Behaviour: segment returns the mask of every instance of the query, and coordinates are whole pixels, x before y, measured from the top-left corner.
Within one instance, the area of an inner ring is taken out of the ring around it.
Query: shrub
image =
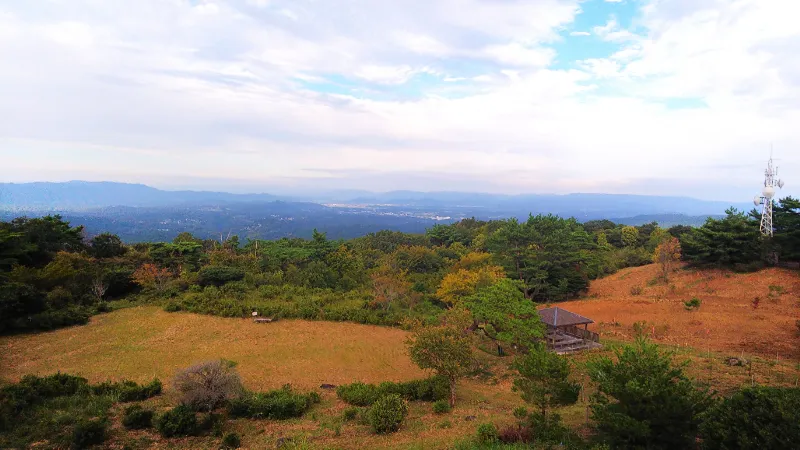
[[[294,393],[288,385],[281,389],[264,393],[248,393],[230,402],[228,411],[232,417],[241,417],[257,419],[266,419],[283,420],[301,416],[310,409],[312,405],[320,401],[319,395],[315,393],[306,394]]]
[[[778,294],[776,295],[781,295],[785,292],[785,288],[783,286],[777,285],[769,285],[768,287],[769,291],[769,295]]]
[[[433,403],[433,409],[434,413],[439,414],[443,414],[448,413],[451,411],[451,407],[448,401],[444,400],[439,400]]]
[[[223,436],[222,428],[224,423],[223,416],[218,414],[210,413],[206,414],[202,414],[200,419],[198,423],[198,431],[210,431],[213,436],[219,437]]]
[[[224,448],[229,449],[235,449],[241,447],[241,439],[239,435],[235,433],[228,433],[224,435],[222,442]]]
[[[581,437],[572,431],[563,424],[561,417],[557,414],[553,414],[543,415],[539,413],[533,413],[529,415],[527,422],[527,429],[535,433],[533,437],[533,442],[545,444],[567,444],[568,449],[571,444],[580,445],[582,441]]]
[[[690,311],[698,309],[701,305],[701,300],[696,297],[695,297],[690,300],[685,302],[684,303],[684,308],[688,311]]]
[[[163,308],[165,312],[176,312],[181,311],[181,306],[176,302],[170,301]]]
[[[105,421],[99,420],[82,421],[75,425],[72,436],[72,443],[71,448],[76,449],[84,449],[94,445],[103,443],[107,437],[107,425]]]
[[[533,433],[530,427],[525,426],[517,424],[519,425],[507,426],[498,432],[498,440],[504,444],[527,443],[533,441]]]
[[[132,405],[125,409],[123,418],[122,419],[122,424],[128,429],[146,429],[152,427],[152,421],[154,414],[153,410],[145,409],[140,405]]]
[[[398,393],[409,400],[426,401],[437,401],[449,398],[450,388],[449,383],[446,378],[439,376],[434,376],[429,378],[411,381],[403,383],[396,383],[400,392]]]
[[[523,407],[519,407],[514,409],[513,413],[514,417],[520,420],[527,418],[529,414],[527,408]]]
[[[345,422],[353,421],[357,418],[359,411],[359,409],[355,407],[347,407],[343,412],[343,418]]]
[[[88,381],[84,378],[60,373],[43,377],[39,377],[31,375],[24,376],[18,384],[9,386],[5,389],[11,396],[19,399],[23,399],[28,403],[33,403],[45,399],[73,395],[88,388]]]
[[[790,448],[800,443],[800,388],[764,387],[751,387],[742,390],[723,400],[710,409],[706,414],[699,433],[703,439],[704,448],[711,450],[736,449],[749,450],[775,448]]]
[[[491,444],[497,442],[499,438],[499,435],[497,427],[494,424],[488,423],[486,424],[481,424],[477,429],[477,439],[480,444]]]
[[[637,296],[643,293],[643,289],[641,286],[637,285],[630,287],[630,294],[634,296]]]
[[[134,382],[127,380],[117,383],[105,382],[91,387],[94,395],[114,395],[118,397],[118,401],[123,402],[129,402],[145,400],[161,394],[163,387],[162,383],[157,378],[150,383],[141,386]]]
[[[390,433],[398,431],[401,425],[408,413],[408,406],[405,400],[400,396],[396,394],[391,394],[380,398],[373,404],[369,411],[368,416],[371,427],[374,432],[380,434]]]
[[[245,276],[245,272],[241,269],[236,267],[219,265],[203,267],[198,273],[198,284],[205,286],[213,285],[218,287],[230,282],[243,280]]]
[[[235,363],[224,360],[216,360],[197,364],[179,372],[174,379],[173,383],[176,389],[180,393],[182,403],[204,410],[211,410],[240,395],[243,391],[241,380],[235,369]]]
[[[198,424],[195,412],[188,405],[181,405],[165,413],[158,417],[156,424],[156,428],[163,437],[186,436],[190,436],[196,434],[198,430]]]
[[[376,386],[372,384],[366,384],[361,382],[357,382],[347,385],[342,385],[337,388],[337,396],[342,400],[349,404],[359,406],[370,406],[378,399],[378,391]]]
[[[59,373],[44,377],[39,377],[31,375],[24,376],[18,383],[0,387],[0,431],[11,428],[13,424],[19,421],[19,417],[23,411],[49,399],[60,397],[73,396],[80,392],[88,392],[89,388],[88,381],[84,378]]]
[[[648,333],[648,325],[646,321],[636,321],[632,326],[634,333],[635,337],[640,338],[645,337]]]
[[[398,383],[386,382],[377,385],[358,382],[348,385],[344,385],[337,387],[337,396],[348,404],[359,406],[370,406],[380,397],[391,394],[396,394],[410,401],[436,401],[449,398],[449,382],[443,377],[435,376],[429,378]]]

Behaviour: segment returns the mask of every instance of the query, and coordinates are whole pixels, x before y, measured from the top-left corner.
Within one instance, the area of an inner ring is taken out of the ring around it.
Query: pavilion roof
[[[566,310],[558,307],[540,309],[538,312],[543,322],[549,326],[554,327],[588,324],[595,322],[593,320],[575,313]]]

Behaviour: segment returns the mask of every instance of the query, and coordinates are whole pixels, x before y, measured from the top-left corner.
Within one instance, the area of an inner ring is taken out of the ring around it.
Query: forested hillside
[[[591,280],[624,268],[656,261],[665,265],[680,257],[698,266],[730,267],[739,270],[755,270],[769,260],[800,260],[800,236],[798,232],[800,205],[789,197],[776,206],[774,239],[761,239],[756,218],[731,210],[724,219],[710,219],[700,228],[677,226],[664,230],[653,223],[640,226],[623,226],[604,220],[583,223],[550,215],[531,216],[525,222],[514,219],[491,221],[467,219],[451,225],[434,225],[424,235],[385,231],[350,240],[332,240],[315,230],[312,239],[242,240],[237,236],[224,236],[219,240],[201,240],[185,232],[170,242],[124,244],[116,235],[102,234],[85,241],[82,227],[67,223],[58,216],[30,219],[22,218],[0,224],[0,331],[7,332],[52,328],[86,321],[94,313],[105,311],[117,304],[108,300],[160,301],[171,311],[183,310],[226,316],[244,316],[255,310],[271,315],[394,325],[409,317],[434,318],[449,307],[489,293],[488,288],[500,282],[516,286],[528,298],[538,302],[564,301],[582,295]]]

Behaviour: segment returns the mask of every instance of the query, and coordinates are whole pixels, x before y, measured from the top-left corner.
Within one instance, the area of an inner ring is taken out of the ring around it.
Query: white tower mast
[[[754,202],[757,206],[762,204],[762,213],[760,227],[761,235],[772,237],[773,233],[773,198],[777,188],[782,188],[784,184],[781,180],[777,179],[777,167],[773,167],[773,161],[771,155],[765,173],[764,186],[761,195],[755,197]]]

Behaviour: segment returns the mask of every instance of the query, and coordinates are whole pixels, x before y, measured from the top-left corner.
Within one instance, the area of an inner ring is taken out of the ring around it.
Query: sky
[[[771,148],[786,187],[779,195],[800,193],[800,121],[800,28],[796,24],[800,3],[779,0],[0,0],[0,182],[103,180],[145,183],[158,187],[283,193],[294,190],[339,189],[549,193],[589,192],[676,195],[725,200],[751,199],[759,190]]]

